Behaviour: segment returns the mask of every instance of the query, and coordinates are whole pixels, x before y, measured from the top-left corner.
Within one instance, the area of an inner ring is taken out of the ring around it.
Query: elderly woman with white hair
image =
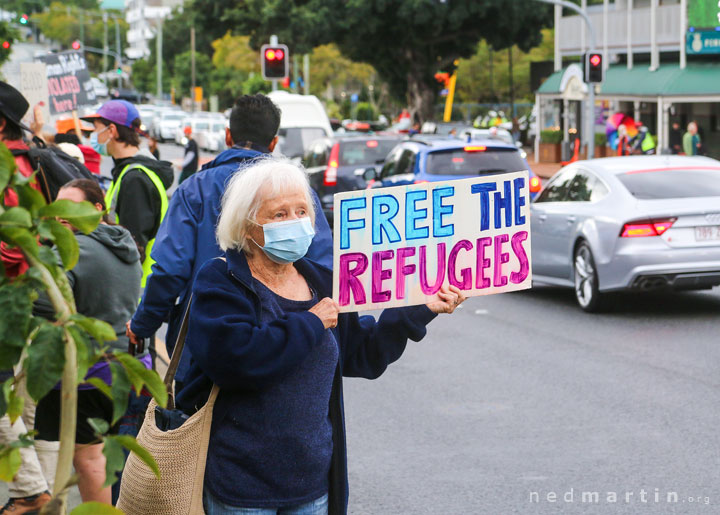
[[[311,515],[346,513],[348,493],[342,386],[342,376],[375,378],[402,355],[408,339],[419,341],[426,333],[425,326],[439,313],[451,313],[465,297],[454,287],[441,289],[438,300],[427,305],[385,310],[378,319],[353,313],[339,314],[336,302],[331,299],[332,271],[303,258],[312,240],[315,213],[305,172],[288,161],[267,158],[233,176],[226,191],[217,230],[218,241],[226,257],[206,262],[195,280],[186,344],[194,357],[188,383],[178,398],[178,405],[191,414],[206,402],[213,382],[220,387],[214,411],[205,475],[204,504],[206,515],[250,513],[263,514]]]

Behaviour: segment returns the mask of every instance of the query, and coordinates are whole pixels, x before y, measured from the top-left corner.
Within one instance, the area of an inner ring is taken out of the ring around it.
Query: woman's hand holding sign
[[[437,293],[439,300],[426,304],[426,305],[430,310],[437,314],[446,313],[451,314],[467,298],[460,289],[454,286],[443,286]]]
[[[309,311],[317,316],[322,322],[325,328],[328,329],[336,327],[338,322],[339,305],[333,299],[326,297],[321,300],[311,308]]]

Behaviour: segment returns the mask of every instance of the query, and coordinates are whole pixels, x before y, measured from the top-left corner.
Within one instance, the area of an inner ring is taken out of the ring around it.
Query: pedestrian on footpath
[[[128,230],[112,222],[106,214],[96,229],[88,235],[82,234],[65,222],[75,234],[79,244],[79,255],[76,267],[66,272],[79,314],[101,320],[112,326],[117,336],[116,340],[108,343],[110,350],[128,351],[128,339],[125,334],[125,321],[133,313],[139,298],[142,269],[137,246]],[[89,418],[104,420],[109,425],[111,434],[117,433],[118,427],[113,425],[113,401],[93,386],[83,383],[78,389],[76,438],[73,465],[78,476],[78,486],[83,502],[95,501],[111,505],[111,486],[103,487],[106,477],[102,443],[98,443],[94,428],[88,422]],[[61,392],[59,383],[38,403],[35,424],[39,439],[56,442],[60,438]],[[75,179],[61,188],[57,198],[75,202],[90,201],[100,212],[105,212],[103,193],[96,181],[85,179]],[[90,367],[84,379],[98,378],[110,386],[112,379],[109,360],[104,358]],[[34,314],[50,319],[54,318],[55,311],[47,295],[41,294],[34,307]],[[151,365],[150,354],[146,352],[137,357],[148,369]],[[91,339],[91,345],[98,346],[97,342]]]
[[[676,155],[682,153],[682,134],[680,128],[680,124],[677,122],[673,122],[669,134],[669,146],[672,154]]]
[[[192,135],[192,130],[191,126],[186,126],[184,129],[184,134],[187,140],[184,150],[184,159],[181,166],[182,170],[178,184],[180,184],[193,174],[197,172],[199,159],[199,155],[198,146]]]
[[[173,183],[174,175],[171,163],[157,160],[147,151],[140,151],[140,116],[134,105],[124,100],[111,100],[102,105],[97,113],[83,118],[93,123],[95,130],[91,136],[91,142],[94,149],[102,155],[108,155],[113,158],[112,183],[105,197],[105,201],[113,221],[128,229],[137,243],[143,265],[142,287],[150,273],[152,261],[150,255],[157,231],[167,211],[168,202],[167,190]]]
[[[457,287],[442,287],[437,300],[424,305],[382,311],[377,323],[372,316],[359,317],[357,313],[339,314],[339,306],[332,298],[332,270],[304,258],[313,238],[316,211],[305,171],[286,159],[267,158],[235,175],[227,188],[217,229],[217,239],[226,256],[206,262],[195,279],[186,342],[194,361],[177,404],[190,415],[206,403],[213,383],[219,387],[208,448],[203,497],[206,514],[232,513],[343,514],[347,512],[347,460],[344,427],[342,376],[376,378],[404,353],[408,339],[419,341],[426,335],[426,325],[440,313],[452,313],[465,298]]]
[[[219,217],[222,197],[231,176],[259,158],[270,154],[275,148],[280,121],[280,111],[268,96],[259,94],[239,96],[232,109],[225,139],[228,149],[179,186],[172,197],[166,218],[159,230],[153,253],[155,263],[139,306],[128,326],[128,335],[134,343],[156,332],[164,321],[168,321],[166,345],[170,354],[177,337],[188,300],[192,283],[199,270],[205,262],[223,254],[214,235]],[[315,236],[308,252],[307,258],[328,267],[332,266],[332,237],[326,218],[320,215],[315,221]],[[190,352],[184,352],[176,376],[176,392],[181,391],[190,360]],[[321,212],[319,200],[313,191],[313,198],[317,212]]]
[[[701,146],[701,141],[698,132],[698,127],[695,121],[688,123],[687,131],[683,137],[683,150],[685,155],[692,156],[699,155]]]
[[[623,156],[630,155],[630,141],[627,133],[627,129],[625,125],[621,124],[618,128],[618,147],[617,145],[618,156]]]

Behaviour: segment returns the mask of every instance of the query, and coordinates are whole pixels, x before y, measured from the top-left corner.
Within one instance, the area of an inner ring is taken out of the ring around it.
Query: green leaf
[[[131,388],[131,384],[125,369],[120,363],[114,362],[110,363],[112,377],[111,396],[110,396],[113,401],[113,418],[112,423],[113,425],[124,415],[127,410],[129,400],[129,396]]]
[[[32,227],[32,220],[29,212],[23,208],[17,207],[12,207],[0,215],[0,225],[7,226],[28,228]]]
[[[160,478],[160,471],[158,466],[151,454],[146,449],[140,445],[134,437],[127,435],[120,435],[111,437],[117,440],[126,448],[137,455],[153,472],[158,479]]]
[[[99,436],[101,436],[108,432],[109,428],[109,425],[106,420],[99,418],[87,418],[88,423]]]
[[[112,326],[105,322],[97,319],[87,317],[77,314],[70,318],[74,322],[89,334],[96,340],[100,342],[104,342],[117,340],[117,335]]]
[[[123,515],[124,512],[110,505],[98,502],[89,502],[79,505],[70,512],[70,515]]]
[[[93,377],[87,379],[86,383],[90,384],[107,396],[110,400],[114,400],[112,392],[110,386],[101,379],[97,377]]]
[[[78,370],[78,383],[82,383],[89,369],[97,360],[96,356],[90,354],[91,346],[84,332],[76,326],[65,326],[70,333],[76,346]]]
[[[14,157],[10,151],[4,143],[0,142],[0,191],[5,190],[11,178],[15,173],[16,169],[16,165]]]
[[[23,396],[17,394],[16,390],[11,390],[8,397],[8,403],[7,414],[10,420],[11,424],[14,424],[16,420],[20,417],[23,411],[24,403],[25,400]]]
[[[39,210],[39,216],[49,218],[59,218],[67,221],[74,227],[86,234],[90,233],[96,228],[100,221],[102,213],[88,201],[76,202],[66,199],[59,199]]]
[[[77,262],[79,255],[79,249],[76,237],[72,231],[56,220],[52,219],[46,219],[39,224],[38,229],[40,235],[55,242],[55,247],[60,255],[64,266],[66,270],[72,269]],[[51,237],[48,238],[48,232]]]
[[[18,247],[28,254],[34,256],[38,256],[38,240],[28,229],[19,227],[3,227],[0,228],[0,238],[14,246]]]
[[[138,393],[142,390],[144,384],[161,407],[167,406],[167,390],[162,380],[156,372],[147,368],[135,358],[126,353],[116,352],[115,356],[125,367],[129,377]]]
[[[117,480],[116,473],[122,471],[126,461],[122,443],[116,437],[110,436],[106,436],[104,439],[103,453],[106,459],[106,480],[103,486],[106,487],[114,484]]]
[[[28,356],[24,363],[24,369],[27,374],[27,384],[28,392],[33,399],[38,401],[42,398],[61,380],[65,361],[65,342],[63,328],[47,323],[39,329],[27,351]]]
[[[0,337],[3,341],[0,345],[0,369],[9,369],[15,366],[18,362],[27,337],[32,308],[34,293],[33,288],[27,285],[18,282],[0,286]]]
[[[6,414],[8,405],[8,399],[11,388],[14,378],[10,377],[2,384],[2,388],[0,392],[0,418]]]
[[[22,461],[19,448],[7,447],[0,455],[0,480],[7,482],[12,482],[21,465]]]
[[[33,188],[29,185],[17,185],[13,187],[18,196],[19,206],[28,210],[34,218],[40,210],[46,205],[45,197],[40,192]],[[16,174],[16,177],[22,175]]]

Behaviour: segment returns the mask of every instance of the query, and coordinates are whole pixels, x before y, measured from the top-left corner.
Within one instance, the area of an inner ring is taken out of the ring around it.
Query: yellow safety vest
[[[138,169],[143,171],[153,183],[157,189],[161,200],[161,208],[160,219],[158,225],[162,222],[168,209],[168,201],[167,192],[162,182],[154,171],[142,165],[136,164],[129,164],[123,170],[115,182],[114,180],[105,197],[105,202],[111,216],[114,216],[116,223],[121,223],[115,210],[117,196],[119,192],[122,179],[127,172],[132,169]],[[151,273],[151,268],[154,261],[151,257],[151,252],[156,238],[152,238],[147,244],[145,251],[145,259],[142,265],[143,273],[140,287],[144,288],[146,284],[147,278]]]

